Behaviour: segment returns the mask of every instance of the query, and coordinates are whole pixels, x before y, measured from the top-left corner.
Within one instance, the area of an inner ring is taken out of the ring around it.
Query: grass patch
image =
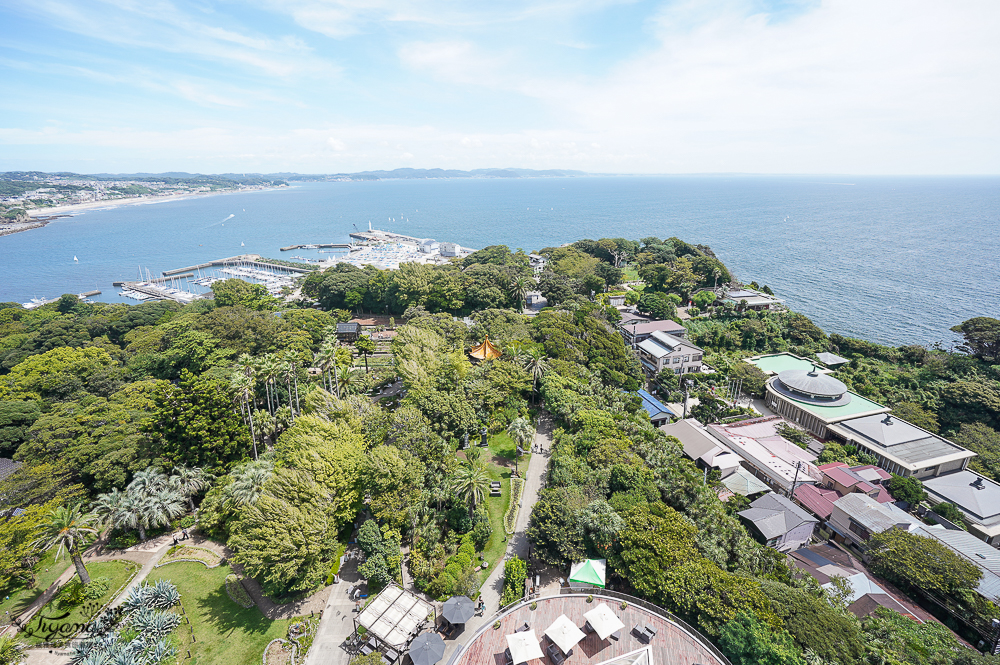
[[[491,436],[489,440],[489,449],[493,455],[499,456],[509,460],[514,460],[515,444],[514,442],[506,431]]]
[[[502,560],[507,548],[506,536],[503,521],[510,502],[510,482],[511,470],[491,464],[489,470],[491,480],[500,480],[502,495],[498,497],[486,497],[486,506],[492,528],[492,533],[490,538],[481,554],[488,565],[486,569],[480,572],[481,584],[487,578],[498,561]]]
[[[624,276],[624,280],[630,282],[639,280],[639,275],[637,270],[633,267],[624,267],[623,270]]]
[[[209,570],[199,563],[179,562],[165,568],[154,570],[147,579],[151,584],[163,578],[176,585],[181,595],[181,602],[190,624],[182,623],[177,632],[180,643],[180,660],[189,665],[256,665],[260,663],[265,647],[272,639],[285,637],[291,620],[269,620],[255,607],[245,609],[236,605],[226,593],[225,578],[233,572],[227,564]],[[193,657],[186,659],[188,649]]]
[[[89,563],[86,567],[92,579],[107,577],[109,581],[108,591],[100,598],[86,601],[73,607],[59,607],[59,594],[39,611],[21,634],[25,642],[33,644],[64,641],[73,635],[94,616],[97,611],[112,599],[140,568],[137,563],[125,560]]]
[[[170,548],[167,553],[156,566],[159,567],[169,563],[186,560],[194,560],[199,561],[209,566],[215,566],[219,564],[221,557],[213,551],[205,548],[183,545],[178,545]]]
[[[55,558],[56,548],[47,551],[34,567],[36,579],[35,585],[31,587],[24,586],[7,589],[2,592],[3,598],[0,603],[0,625],[9,625],[12,619],[20,615],[72,565],[70,558],[64,553],[58,562]]]

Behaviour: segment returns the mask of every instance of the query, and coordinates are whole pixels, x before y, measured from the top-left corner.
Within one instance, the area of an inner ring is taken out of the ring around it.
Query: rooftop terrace
[[[565,661],[565,665],[631,665],[637,661],[665,665],[729,665],[728,661],[700,635],[669,618],[667,613],[637,599],[630,599],[624,611],[616,593],[594,588],[586,591],[594,595],[593,603],[588,603],[586,593],[573,593],[536,599],[537,609],[530,610],[530,601],[501,612],[499,629],[494,629],[492,620],[486,623],[449,661],[449,665],[505,665],[506,636],[525,623],[539,636],[544,648],[549,642],[543,636],[546,630],[559,616],[565,614],[578,628],[585,624],[584,615],[603,601],[625,625],[618,640],[601,640],[596,633],[587,634],[573,649]],[[647,643],[639,639],[630,629],[637,624],[654,628],[657,633]],[[547,665],[551,661],[547,658],[528,661],[530,665]]]
[[[818,368],[820,372],[825,374],[831,372],[815,362],[787,352],[757,356],[745,359],[745,361],[756,366],[768,375],[776,375],[788,370],[801,370],[810,371],[814,366]]]

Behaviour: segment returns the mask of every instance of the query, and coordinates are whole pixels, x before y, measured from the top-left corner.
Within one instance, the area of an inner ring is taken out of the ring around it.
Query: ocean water
[[[53,222],[46,228],[0,237],[0,301],[19,301],[98,289],[102,300],[119,301],[111,281],[134,279],[140,269],[157,273],[245,252],[271,257],[322,256],[315,250],[278,251],[282,245],[346,241],[351,230],[372,227],[479,248],[494,243],[532,251],[582,238],[672,236],[710,246],[740,279],[767,284],[793,309],[810,316],[825,330],[888,344],[954,342],[950,327],[976,315],[1000,316],[1000,177],[937,177],[620,176],[604,177],[299,183],[281,190],[233,194],[90,211]]]

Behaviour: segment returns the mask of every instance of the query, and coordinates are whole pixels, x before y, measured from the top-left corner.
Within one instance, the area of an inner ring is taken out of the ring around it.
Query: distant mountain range
[[[450,169],[424,169],[400,168],[389,171],[381,170],[350,173],[322,174],[302,174],[290,172],[263,174],[254,173],[194,174],[185,172],[114,174],[103,173],[95,174],[79,174],[67,172],[50,173],[38,172],[12,172],[0,173],[0,180],[27,181],[36,181],[55,177],[65,179],[120,180],[143,181],[164,180],[189,182],[227,180],[243,183],[249,181],[258,182],[262,180],[323,181],[405,179],[476,178],[519,178],[584,176],[589,174],[582,171],[557,169],[539,170],[512,168],[492,168],[467,171]]]

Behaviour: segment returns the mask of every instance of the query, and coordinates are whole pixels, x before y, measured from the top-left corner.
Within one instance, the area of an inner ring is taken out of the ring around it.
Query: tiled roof
[[[0,480],[4,479],[16,471],[21,466],[21,462],[17,462],[11,459],[5,458],[0,458]]]
[[[829,518],[832,512],[834,502],[842,496],[834,490],[824,489],[811,484],[804,484],[797,487],[794,493],[794,498],[800,502],[803,506],[821,519],[825,520]]]
[[[642,400],[643,406],[651,418],[662,417],[663,415],[672,416],[676,415],[670,409],[660,402],[647,391],[641,389],[636,391]]]

